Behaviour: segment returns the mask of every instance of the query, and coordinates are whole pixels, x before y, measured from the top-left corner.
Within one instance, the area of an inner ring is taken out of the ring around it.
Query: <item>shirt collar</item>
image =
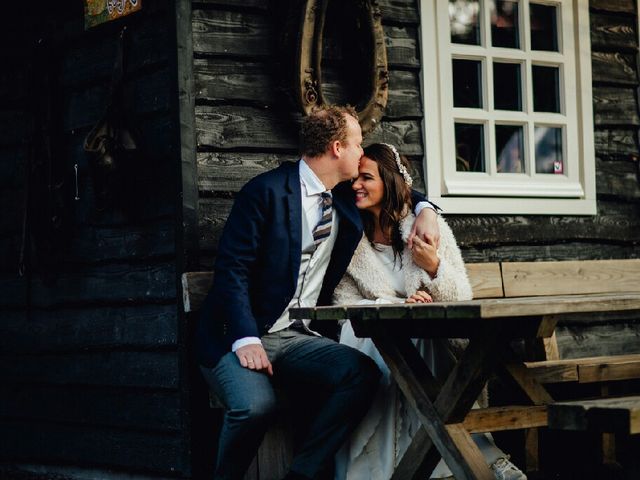
[[[306,195],[309,196],[318,195],[327,190],[321,181],[313,171],[304,160],[300,160],[299,174],[300,172],[300,180],[306,191]]]

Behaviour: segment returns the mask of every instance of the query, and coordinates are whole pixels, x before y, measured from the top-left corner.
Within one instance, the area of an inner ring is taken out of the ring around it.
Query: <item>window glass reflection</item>
[[[482,72],[482,65],[480,61],[471,60],[453,59],[452,63],[453,75],[453,87],[454,107],[483,108],[482,98],[481,80]]]
[[[559,90],[560,76],[558,67],[553,67],[533,65],[532,70],[533,94],[534,111],[560,113],[560,101]]]
[[[497,173],[525,173],[524,152],[524,138],[522,126],[506,125],[496,125],[495,129],[497,160]]]
[[[534,134],[535,148],[535,157],[536,173],[549,174],[564,174],[564,168],[562,148],[562,128],[536,126]]]
[[[493,66],[494,100],[494,109],[522,111],[521,88],[521,68],[520,64],[494,62]]]
[[[492,45],[496,47],[515,48],[520,48],[519,37],[519,6],[517,1],[509,0],[496,0],[491,9],[491,31]]]
[[[451,42],[456,43],[474,45],[480,45],[480,5],[479,1],[467,0],[449,0],[449,12],[451,36]]]
[[[484,126],[481,124],[475,124],[455,123],[455,130],[456,152],[456,171],[477,172],[485,172],[484,146]]]
[[[557,12],[557,6],[534,4],[530,4],[531,47],[533,50],[552,51],[558,51]]]

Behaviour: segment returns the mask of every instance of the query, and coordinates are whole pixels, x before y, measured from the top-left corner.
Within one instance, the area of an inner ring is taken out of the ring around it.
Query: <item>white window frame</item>
[[[480,8],[486,17],[480,30],[484,46],[460,45],[450,43],[448,0],[420,0],[422,73],[424,116],[425,159],[428,197],[448,213],[596,215],[595,164],[592,92],[590,30],[588,2],[581,0],[519,0],[520,39],[522,50],[488,47],[490,34],[489,8]],[[485,122],[484,133],[490,154],[485,158],[488,172],[456,172],[455,163],[454,118]],[[453,58],[483,58],[483,109],[453,108],[451,59]],[[534,145],[528,140],[527,129],[533,128],[533,124],[563,125],[563,175],[534,174]],[[525,126],[524,143],[527,173],[496,173],[494,129],[489,127],[496,120],[502,123],[514,122]],[[520,62],[525,66],[521,71],[523,112],[493,111],[492,68],[487,68],[493,59]],[[533,112],[531,70],[531,63],[559,65],[562,71],[560,90],[561,114]],[[559,52],[530,51],[528,47],[530,40],[529,28],[521,28],[529,19],[529,3],[557,5],[557,16]],[[564,30],[561,25],[574,27],[569,31]],[[491,0],[480,0],[483,5]]]

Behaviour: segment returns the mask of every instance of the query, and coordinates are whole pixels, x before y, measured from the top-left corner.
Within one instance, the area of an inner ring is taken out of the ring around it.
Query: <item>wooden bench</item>
[[[471,411],[464,420],[465,428],[473,432],[483,432],[518,429],[525,429],[526,439],[527,470],[538,470],[538,438],[537,427],[548,426],[548,406],[556,402],[546,388],[546,384],[574,382],[578,384],[600,382],[604,385],[602,392],[606,395],[608,382],[640,378],[640,354],[610,355],[591,356],[586,358],[561,359],[555,334],[549,338],[525,345],[525,350],[529,361],[508,367],[504,374],[518,384],[528,397],[532,405],[493,407]],[[514,262],[466,264],[475,298],[506,298],[532,296],[640,292],[640,259],[627,260],[560,261],[550,262]],[[197,311],[209,290],[213,274],[209,272],[191,272],[183,274],[183,304],[186,312]],[[614,441],[604,433],[603,443],[606,447],[605,458],[613,459]],[[546,328],[555,328],[555,319],[550,315]]]
[[[568,430],[604,432],[632,435],[640,433],[640,396],[618,398],[610,398],[570,402],[558,402],[549,406],[548,415],[549,428]]]
[[[535,407],[502,407],[500,417],[509,421],[484,421],[483,427],[494,431],[512,428],[527,428],[526,439],[527,469],[531,471],[538,469],[538,432],[534,427],[546,426],[549,422],[547,408],[558,405],[546,387],[550,384],[576,382],[576,384],[601,383],[601,393],[606,396],[608,389],[607,382],[640,379],[640,353],[620,355],[604,355],[561,359],[555,332],[552,337],[536,344],[525,345],[526,354],[531,361],[509,367],[507,373],[522,389]],[[553,262],[510,262],[467,265],[474,293],[474,298],[505,298],[525,296],[565,295],[634,292],[640,292],[640,259],[624,260],[559,261]],[[615,457],[615,443],[610,435],[604,434],[603,439],[603,459],[612,462]],[[480,412],[472,412],[474,417],[487,416]],[[473,424],[474,418],[466,418],[465,423]]]

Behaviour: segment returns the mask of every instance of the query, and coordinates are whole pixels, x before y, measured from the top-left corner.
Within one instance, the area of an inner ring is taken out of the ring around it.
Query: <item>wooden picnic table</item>
[[[472,479],[493,480],[493,475],[463,422],[490,376],[509,361],[510,343],[513,339],[540,340],[552,336],[557,321],[564,316],[579,313],[614,312],[640,309],[640,292],[521,297],[424,304],[410,304],[338,306],[290,309],[291,319],[333,320],[350,319],[356,336],[372,338],[404,395],[417,413],[422,425],[394,473],[393,479],[415,478],[428,475],[442,455],[457,479]],[[433,376],[411,341],[412,338],[467,338],[471,341],[444,383],[440,384]],[[417,472],[414,467],[408,476],[404,466],[417,463],[421,465]]]

